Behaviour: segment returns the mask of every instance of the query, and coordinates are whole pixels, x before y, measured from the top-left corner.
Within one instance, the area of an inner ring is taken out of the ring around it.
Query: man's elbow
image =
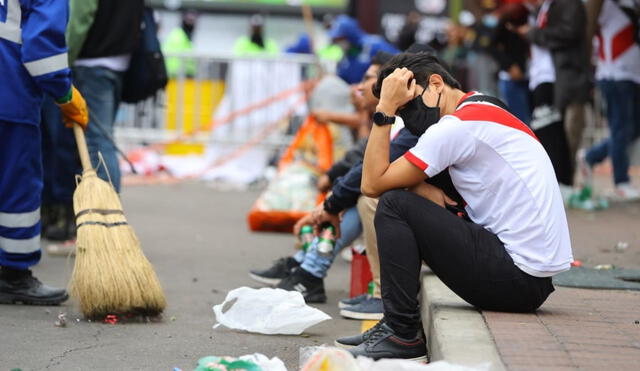
[[[366,182],[362,182],[361,187],[361,193],[366,196],[372,198],[376,198],[380,196],[381,192],[375,187],[371,184]]]

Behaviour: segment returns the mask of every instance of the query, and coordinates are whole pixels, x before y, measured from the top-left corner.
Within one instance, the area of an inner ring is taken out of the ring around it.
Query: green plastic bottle
[[[306,252],[311,245],[314,239],[313,227],[310,225],[304,225],[301,229],[299,235],[302,250]]]
[[[320,234],[318,238],[317,246],[317,250],[320,255],[327,256],[331,255],[335,246],[336,240],[336,236],[335,229],[332,224],[326,223],[322,228]]]

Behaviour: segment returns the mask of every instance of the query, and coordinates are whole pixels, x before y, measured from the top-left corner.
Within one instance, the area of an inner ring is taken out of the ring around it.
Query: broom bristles
[[[77,216],[77,249],[74,269],[69,288],[70,293],[79,303],[82,313],[89,318],[95,318],[110,314],[124,314],[129,313],[147,315],[159,315],[166,306],[166,300],[155,271],[143,253],[134,231],[127,223],[118,195],[110,184],[98,178],[93,170],[83,172],[82,180],[74,193],[74,209]]]

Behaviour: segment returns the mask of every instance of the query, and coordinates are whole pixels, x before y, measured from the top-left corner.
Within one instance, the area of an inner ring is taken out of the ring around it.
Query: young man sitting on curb
[[[381,71],[376,87],[381,99],[376,110],[391,119],[400,112],[412,111],[427,126],[433,123],[420,138],[416,146],[392,164],[389,160],[389,125],[376,125],[372,130],[365,154],[362,187],[363,193],[371,197],[381,196],[375,218],[375,223],[380,259],[384,319],[371,330],[359,336],[362,342],[350,350],[354,354],[375,358],[425,359],[427,352],[421,329],[418,297],[421,263],[425,262],[444,283],[466,301],[482,310],[518,312],[534,312],[553,291],[551,276],[569,269],[572,256],[568,227],[562,200],[551,162],[543,147],[529,128],[492,99],[473,92],[465,94],[436,58],[423,54],[402,54],[393,58]],[[465,201],[470,222],[451,213],[444,208],[454,202],[439,189],[423,181],[448,168],[454,185]]]

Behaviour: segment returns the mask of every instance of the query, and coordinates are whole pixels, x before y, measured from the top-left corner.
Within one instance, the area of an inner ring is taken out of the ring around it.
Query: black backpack
[[[137,103],[155,95],[158,90],[163,89],[167,85],[168,79],[165,63],[157,35],[157,28],[151,8],[145,7],[141,24],[141,30],[139,43],[137,48],[132,54],[129,68],[125,73],[123,81],[122,96],[122,101],[128,103]]]

